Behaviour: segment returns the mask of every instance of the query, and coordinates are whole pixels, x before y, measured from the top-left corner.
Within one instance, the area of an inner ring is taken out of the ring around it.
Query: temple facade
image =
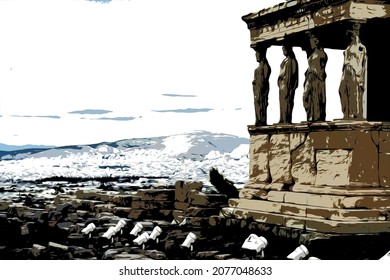
[[[364,234],[390,232],[390,116],[384,96],[388,90],[390,57],[384,42],[390,26],[390,1],[364,0],[292,0],[242,17],[250,32],[250,47],[256,50],[259,66],[255,71],[253,86],[256,116],[262,117],[247,127],[250,135],[250,159],[249,182],[240,192],[240,198],[229,200],[229,207],[223,208],[224,214],[239,219],[249,219],[263,223],[299,229],[306,232]],[[344,117],[339,120],[326,121],[324,107],[326,103],[326,63],[328,58],[326,52],[327,48],[344,50],[343,70],[340,79],[339,93]],[[303,101],[308,118],[299,123],[291,123],[294,92],[296,88],[296,72],[300,62],[295,59],[291,47],[299,47],[307,53],[308,67],[305,73]],[[266,49],[274,45],[281,46],[286,57],[281,66],[278,84],[268,85]],[[278,124],[266,125],[266,109],[269,87],[279,87],[281,118]]]

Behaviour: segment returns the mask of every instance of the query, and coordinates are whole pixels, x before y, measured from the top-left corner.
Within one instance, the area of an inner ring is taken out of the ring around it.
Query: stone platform
[[[305,230],[309,232],[336,233],[371,233],[390,232],[390,219],[389,215],[390,205],[390,124],[380,122],[344,121],[305,123],[290,125],[278,125],[255,127],[249,125],[250,141],[250,178],[248,184],[240,191],[240,199],[230,199],[229,206],[220,211],[240,219],[246,219]]]

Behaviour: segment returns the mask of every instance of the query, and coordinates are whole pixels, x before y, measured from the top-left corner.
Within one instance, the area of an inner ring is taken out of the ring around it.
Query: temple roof
[[[254,13],[248,14],[242,17],[250,30],[251,42],[252,48],[261,43],[280,44],[284,38],[289,36],[296,37],[294,41],[298,44],[302,35],[307,31],[316,30],[321,36],[325,38],[328,45],[325,47],[340,49],[344,48],[343,38],[350,22],[355,21],[365,22],[380,19],[388,19],[390,16],[390,0],[290,0]]]

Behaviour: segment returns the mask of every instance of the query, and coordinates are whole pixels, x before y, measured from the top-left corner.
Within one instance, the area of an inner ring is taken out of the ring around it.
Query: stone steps
[[[266,212],[266,211],[242,209],[242,208],[225,207],[220,212],[220,218],[230,218],[246,220],[250,220],[261,223],[277,225],[309,231],[313,231],[325,233],[331,233],[344,234],[348,233],[359,234],[368,234],[386,232],[390,232],[390,221],[379,221],[371,220],[363,221],[359,220],[349,221],[339,221],[320,219],[288,215]]]

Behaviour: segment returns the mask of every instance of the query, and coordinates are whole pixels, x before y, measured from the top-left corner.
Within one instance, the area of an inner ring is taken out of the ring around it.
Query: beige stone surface
[[[219,194],[207,194],[194,190],[190,192],[189,201],[189,203],[193,206],[199,206],[208,208],[209,207],[217,207],[221,205],[227,205],[228,200],[226,196],[227,195]]]
[[[379,176],[380,186],[385,187],[390,187],[390,152],[388,153],[380,153],[379,156]]]
[[[316,169],[315,160],[315,155],[313,146],[312,142],[313,140],[308,136],[303,145],[299,146],[296,150],[292,151],[291,162],[292,163],[291,168],[291,173],[295,183],[306,184],[311,185],[315,183],[315,167]]]
[[[268,212],[280,213],[282,205],[279,203],[272,202],[268,201],[260,200],[238,199],[229,199],[229,206],[232,207],[244,209],[255,210],[263,211]]]
[[[270,137],[270,150],[269,161],[270,173],[272,182],[277,183],[287,183],[287,184],[292,182],[291,169],[291,163],[290,142],[290,138],[289,134],[275,134]]]
[[[283,202],[285,201],[284,197],[286,193],[285,191],[269,191],[266,199],[270,201],[279,202]]]
[[[306,229],[310,231],[317,231],[325,233],[370,233],[370,226],[369,222],[350,222],[334,221],[324,220],[308,219],[306,222]]]
[[[299,205],[283,203],[281,205],[280,213],[286,215],[298,216],[305,217],[306,215],[306,210],[307,206],[303,205]]]
[[[357,185],[378,186],[379,184],[379,171],[378,173],[379,165],[379,160],[378,147],[375,143],[371,131],[363,131],[358,133],[357,134],[356,145],[353,151],[352,157],[352,161],[350,171],[350,178],[351,184]]]
[[[296,149],[298,147],[303,144],[306,139],[306,134],[304,133],[291,133],[290,136],[290,151],[292,151]]]
[[[309,137],[313,139],[313,145],[314,149],[325,150],[348,149],[353,149],[355,145],[356,139],[356,131],[351,130],[349,131],[331,131],[311,132]]]
[[[239,190],[239,198],[252,199],[265,199],[268,193],[269,192],[265,190],[257,189],[243,188]]]
[[[250,160],[249,169],[249,174],[250,182],[256,183],[263,182],[267,182],[269,179],[269,135],[252,135],[250,138],[250,145],[249,156]]]
[[[191,190],[198,190],[200,191],[203,185],[203,183],[202,182],[182,181],[177,181],[175,184],[175,201],[182,202],[188,202],[188,200],[190,193]]]
[[[335,149],[337,150],[316,150],[316,159],[317,173],[315,185],[324,185],[337,186],[348,185],[350,180],[349,177],[349,171],[352,159],[352,150]]]
[[[156,209],[169,209],[173,208],[173,202],[167,201],[133,201],[131,204],[131,208],[136,209],[143,209],[147,210]]]
[[[175,209],[184,211],[188,209],[190,206],[191,205],[187,202],[174,202],[174,207]]]
[[[131,203],[133,200],[133,196],[129,195],[112,195],[111,197],[110,195],[109,201],[117,205],[117,206],[130,207]]]
[[[365,208],[369,209],[385,207],[386,208],[390,208],[390,196],[358,196],[356,197],[347,197],[342,200],[341,205],[342,208]]]
[[[382,153],[390,153],[390,132],[388,131],[380,131],[379,138],[379,152]]]
[[[317,194],[341,195],[350,196],[361,196],[372,195],[377,196],[384,195],[390,195],[390,189],[379,187],[357,187],[341,186],[343,187],[337,186],[319,186],[309,185],[295,184],[289,189],[294,192],[299,192]]]
[[[147,201],[145,200],[165,201],[169,201],[174,199],[175,195],[175,190],[171,189],[141,189],[143,190],[139,190],[132,196],[137,197],[138,197],[142,200]]]
[[[99,204],[94,206],[94,210],[96,213],[100,213],[104,212],[113,213],[114,209],[117,206],[114,204],[110,203],[108,204]]]
[[[306,221],[305,220],[301,218],[290,217],[286,217],[285,216],[283,225],[290,228],[303,229],[305,229],[306,223]]]

